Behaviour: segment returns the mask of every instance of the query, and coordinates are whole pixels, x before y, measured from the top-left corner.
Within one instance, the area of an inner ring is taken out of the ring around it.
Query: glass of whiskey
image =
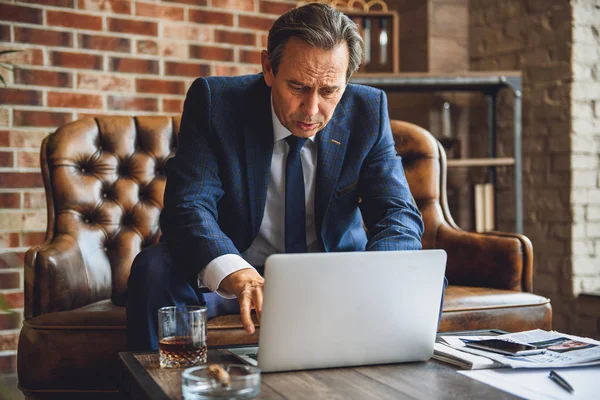
[[[205,306],[169,306],[158,309],[158,341],[160,364],[160,368],[186,368],[201,365],[207,363],[206,328],[207,315]]]

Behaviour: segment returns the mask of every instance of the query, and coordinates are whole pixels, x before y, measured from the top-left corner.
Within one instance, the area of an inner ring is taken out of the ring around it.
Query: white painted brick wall
[[[588,221],[586,225],[586,234],[589,239],[596,238],[600,238],[600,222],[594,222]],[[600,267],[600,259],[598,259],[596,265],[596,270],[597,272]]]
[[[597,293],[598,289],[596,288],[600,287],[600,277],[584,276],[574,276],[572,281],[573,285],[573,291],[577,293]],[[577,332],[578,328],[575,324],[569,329],[573,332]],[[595,337],[598,338],[598,333],[596,329]],[[599,315],[596,315],[596,320],[600,319]]]
[[[600,207],[596,206],[588,206],[587,209],[587,220],[591,222],[600,222]]]
[[[575,295],[585,293],[598,292],[600,285],[600,209],[600,170],[599,166],[600,154],[600,78],[599,72],[600,58],[600,0],[572,0],[573,36],[572,56],[573,72],[573,83],[571,87],[572,109],[572,168],[571,191],[574,216],[581,208],[585,209],[584,219],[579,219],[573,229],[578,235],[573,235],[571,243],[572,255],[573,291]],[[598,305],[595,315],[576,318],[580,322],[586,320],[588,324],[596,323],[596,328],[600,330],[600,297],[597,297]],[[586,327],[580,327],[580,331],[587,331]],[[585,192],[585,196],[577,197]],[[581,237],[582,229],[585,235]]]
[[[596,252],[595,241],[588,238],[583,239],[575,240],[572,241],[572,255],[580,255],[595,258],[596,256]],[[594,271],[595,267],[592,267],[592,274]]]
[[[597,155],[587,154],[586,153],[574,152],[571,157],[571,168],[574,170],[586,170],[590,169],[593,170],[597,170],[599,165],[599,160]]]

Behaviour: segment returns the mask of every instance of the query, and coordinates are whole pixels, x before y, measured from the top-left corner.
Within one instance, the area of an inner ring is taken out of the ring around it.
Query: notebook
[[[268,372],[420,361],[428,360],[432,356],[438,323],[446,263],[446,253],[442,250],[422,250],[418,251],[397,251],[330,253],[280,254],[269,256],[265,264],[265,286],[258,347],[227,349],[239,358]]]

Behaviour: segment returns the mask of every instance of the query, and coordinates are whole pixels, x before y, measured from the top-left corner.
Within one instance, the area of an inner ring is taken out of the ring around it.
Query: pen
[[[559,385],[564,389],[570,393],[574,393],[574,388],[562,377],[555,371],[551,370],[548,377]]]

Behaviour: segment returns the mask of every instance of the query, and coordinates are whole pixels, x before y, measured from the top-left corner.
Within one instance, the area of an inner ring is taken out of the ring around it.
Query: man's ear
[[[268,53],[266,50],[262,50],[261,55],[261,62],[262,66],[263,74],[266,84],[270,87],[271,87],[274,79],[274,75],[272,67],[268,58]]]

